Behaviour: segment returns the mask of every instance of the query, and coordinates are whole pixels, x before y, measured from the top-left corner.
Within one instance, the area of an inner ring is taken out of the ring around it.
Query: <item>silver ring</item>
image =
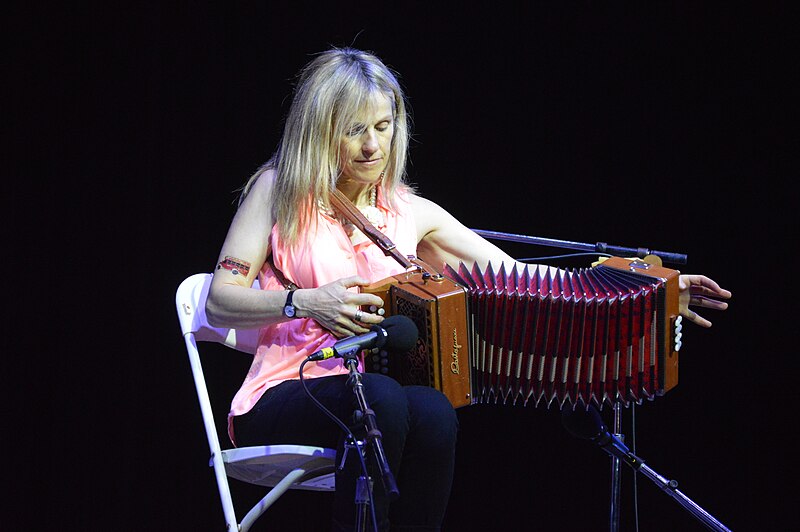
[[[361,309],[357,309],[354,316],[354,321],[356,321],[360,322],[363,315],[363,313]]]

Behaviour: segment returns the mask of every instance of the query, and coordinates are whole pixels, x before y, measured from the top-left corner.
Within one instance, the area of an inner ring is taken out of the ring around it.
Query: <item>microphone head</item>
[[[606,430],[599,413],[594,406],[585,407],[582,402],[573,409],[568,407],[562,409],[562,424],[569,433],[578,438],[590,440],[593,439]]]
[[[418,329],[412,320],[406,316],[398,315],[394,315],[386,318],[379,326],[387,331],[387,341],[383,347],[386,351],[398,353],[405,353],[413,348],[418,338]]]

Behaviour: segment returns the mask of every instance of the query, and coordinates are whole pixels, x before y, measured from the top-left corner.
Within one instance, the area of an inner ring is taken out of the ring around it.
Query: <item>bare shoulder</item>
[[[410,194],[410,193],[403,196],[409,201],[414,209],[420,209],[429,208],[430,206],[434,206],[439,207],[435,203],[417,194]]]
[[[483,269],[490,260],[495,263],[506,262],[513,263],[513,259],[500,249],[471,230],[446,210],[434,202],[417,196],[412,203],[418,234],[418,252],[420,257],[431,265],[438,266],[445,263],[456,269],[461,261],[470,266],[477,262]]]
[[[247,196],[253,195],[263,200],[271,197],[275,184],[276,176],[276,172],[274,168],[269,167],[264,169],[258,173],[248,192]]]
[[[263,242],[267,241],[274,222],[273,203],[276,172],[272,169],[265,169],[254,177],[246,194],[237,210],[230,228],[226,243],[234,243],[237,247],[243,244],[260,248]]]
[[[444,209],[434,202],[419,195],[410,195],[409,199],[420,238],[420,240],[430,233],[440,228],[445,221],[449,217],[448,213]]]

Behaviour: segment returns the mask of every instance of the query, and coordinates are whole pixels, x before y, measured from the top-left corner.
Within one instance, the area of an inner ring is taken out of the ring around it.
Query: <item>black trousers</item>
[[[435,389],[421,386],[402,386],[391,378],[379,374],[367,373],[362,375],[364,393],[368,406],[374,411],[386,458],[397,482],[400,498],[390,503],[381,484],[372,451],[367,452],[368,464],[374,483],[373,494],[379,530],[439,531],[451,490],[458,424],[455,412],[446,397]],[[238,445],[301,444],[337,448],[337,466],[343,454],[345,437],[341,428],[322,412],[305,394],[299,381],[291,380],[269,389],[249,413],[234,418],[234,434]],[[347,375],[309,379],[305,382],[312,394],[327,408],[352,429],[356,437],[363,436],[363,424],[353,424],[353,413],[359,406],[355,395],[347,383]],[[333,516],[333,530],[353,530],[356,516],[355,495],[356,480],[361,474],[361,465],[356,454],[349,452],[343,472],[337,471]]]

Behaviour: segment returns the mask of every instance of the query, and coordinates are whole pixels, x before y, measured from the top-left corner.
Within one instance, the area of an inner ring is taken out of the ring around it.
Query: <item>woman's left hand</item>
[[[722,288],[714,280],[702,275],[679,275],[679,304],[680,314],[690,321],[703,327],[711,327],[712,323],[689,308],[691,306],[709,308],[717,310],[726,310],[729,303],[717,299],[727,299],[731,298],[731,292]]]

